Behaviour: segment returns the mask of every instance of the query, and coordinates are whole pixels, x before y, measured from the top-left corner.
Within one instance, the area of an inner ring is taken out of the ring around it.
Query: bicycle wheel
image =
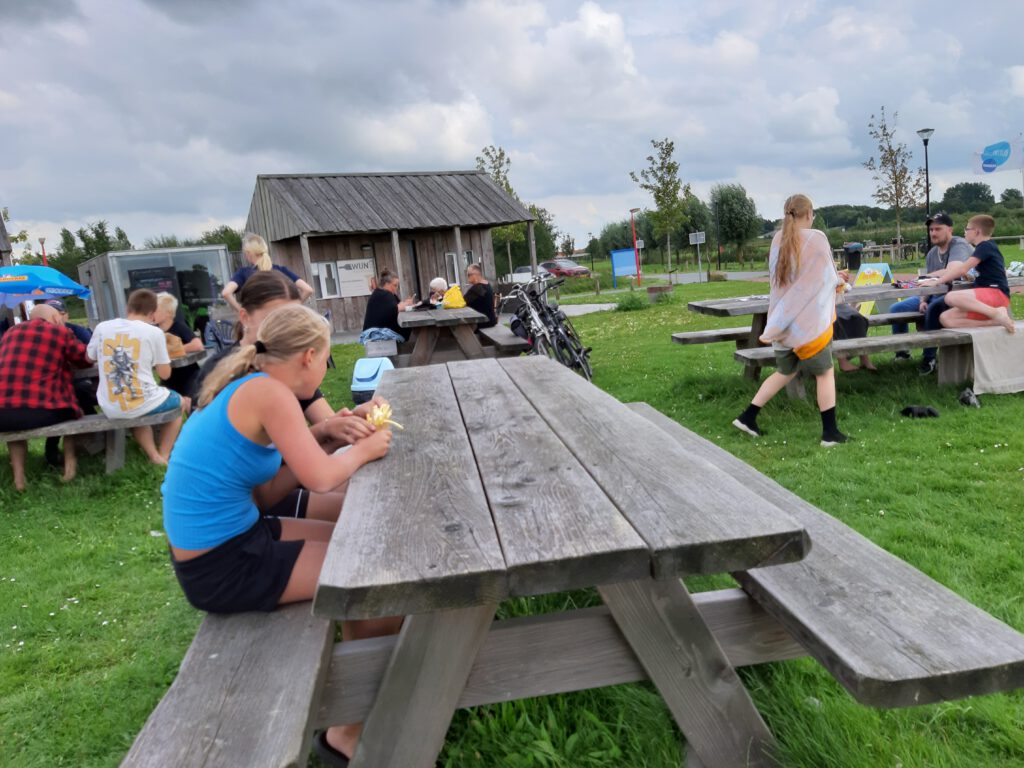
[[[563,351],[559,349],[559,345],[549,340],[547,336],[539,334],[535,336],[533,343],[533,353],[541,356],[545,356],[560,364],[565,365],[569,368],[569,363],[565,361]]]
[[[563,332],[571,352],[573,363],[572,367],[576,369],[589,381],[592,377],[592,370],[589,358],[589,350],[584,347],[569,319],[565,318],[563,322]]]
[[[586,358],[586,352],[579,344],[560,329],[555,337],[556,347],[559,351],[564,365],[579,373],[588,380],[592,377],[589,362]]]

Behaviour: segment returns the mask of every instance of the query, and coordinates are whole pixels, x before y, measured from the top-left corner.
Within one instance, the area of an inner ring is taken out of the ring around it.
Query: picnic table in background
[[[486,316],[467,307],[458,309],[413,310],[398,313],[398,326],[413,330],[409,340],[413,345],[413,351],[408,359],[398,358],[398,367],[427,365],[432,363],[454,359],[476,359],[484,357],[484,351],[474,332],[477,324],[486,321]]]

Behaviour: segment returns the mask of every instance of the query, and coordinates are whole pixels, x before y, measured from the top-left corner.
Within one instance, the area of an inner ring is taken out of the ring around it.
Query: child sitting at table
[[[1001,325],[1011,334],[1016,332],[1014,321],[1009,312],[1010,296],[1005,264],[1001,251],[991,239],[995,226],[995,220],[990,216],[982,214],[972,217],[965,228],[965,239],[976,249],[958,271],[965,273],[974,268],[977,273],[973,289],[950,291],[944,298],[949,309],[940,315],[939,320],[943,327],[956,328]]]
[[[272,610],[279,605],[312,599],[334,525],[325,521],[261,516],[254,502],[254,492],[297,482],[314,491],[328,492],[347,480],[359,467],[388,453],[391,431],[381,428],[343,452],[327,455],[307,427],[297,398],[309,398],[323,380],[330,348],[329,328],[324,318],[306,306],[292,304],[273,310],[261,324],[256,341],[223,360],[207,378],[199,397],[202,408],[190,418],[173,451],[163,485],[163,516],[173,567],[187,600],[198,609],[219,613]],[[346,637],[369,636],[397,631],[401,619],[383,619],[346,626]],[[336,747],[354,749],[358,725],[330,728]]]

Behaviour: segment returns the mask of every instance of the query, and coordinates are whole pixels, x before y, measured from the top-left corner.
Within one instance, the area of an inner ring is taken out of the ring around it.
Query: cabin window
[[[337,274],[337,266],[332,262],[311,262],[314,293],[317,299],[335,298],[339,296],[339,292]]]

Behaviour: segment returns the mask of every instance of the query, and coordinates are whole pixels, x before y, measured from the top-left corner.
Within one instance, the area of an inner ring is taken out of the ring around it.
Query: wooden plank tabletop
[[[430,326],[447,326],[467,324],[477,324],[487,319],[484,315],[467,307],[458,309],[449,309],[417,310],[398,313],[398,325],[403,328],[412,328]]]
[[[768,313],[768,294],[743,297],[705,300],[690,302],[687,307],[692,311],[706,315],[726,317]],[[849,304],[867,301],[878,301],[899,300],[913,296],[926,296],[944,294],[950,289],[949,285],[918,286],[909,288],[896,288],[889,284],[873,286],[861,286],[855,287],[845,294],[844,302]],[[972,288],[974,283],[966,281],[957,281],[951,285],[953,290]],[[1010,287],[1024,286],[1024,278],[1008,277],[1008,283]]]
[[[811,546],[801,526],[794,523],[786,514],[707,461],[689,455],[662,431],[652,427],[620,402],[564,367],[538,356],[500,359],[501,366],[645,541],[652,557],[652,575],[657,579],[696,573],[711,573],[742,569],[731,564],[743,561],[766,565],[800,560]]]
[[[644,542],[566,446],[538,414],[493,358],[479,362],[449,363],[449,369],[504,550],[512,594],[540,594],[650,576],[650,558]]]
[[[451,381],[445,366],[422,366],[386,372],[376,392],[394,405],[394,418],[406,427],[396,431],[387,457],[363,466],[350,480],[342,512],[333,534],[314,601],[313,613],[340,618],[363,618],[428,612],[441,607],[465,607],[503,599],[509,593],[504,560]]]
[[[706,461],[690,459],[668,436],[571,371],[542,357],[474,360],[388,371],[378,392],[391,402],[406,431],[396,432],[388,457],[359,469],[350,482],[344,507],[332,539],[314,603],[314,613],[341,618],[363,618],[469,607],[515,595],[528,595],[649,577],[668,578],[681,574],[722,572],[799,560],[810,547],[802,527]]]

